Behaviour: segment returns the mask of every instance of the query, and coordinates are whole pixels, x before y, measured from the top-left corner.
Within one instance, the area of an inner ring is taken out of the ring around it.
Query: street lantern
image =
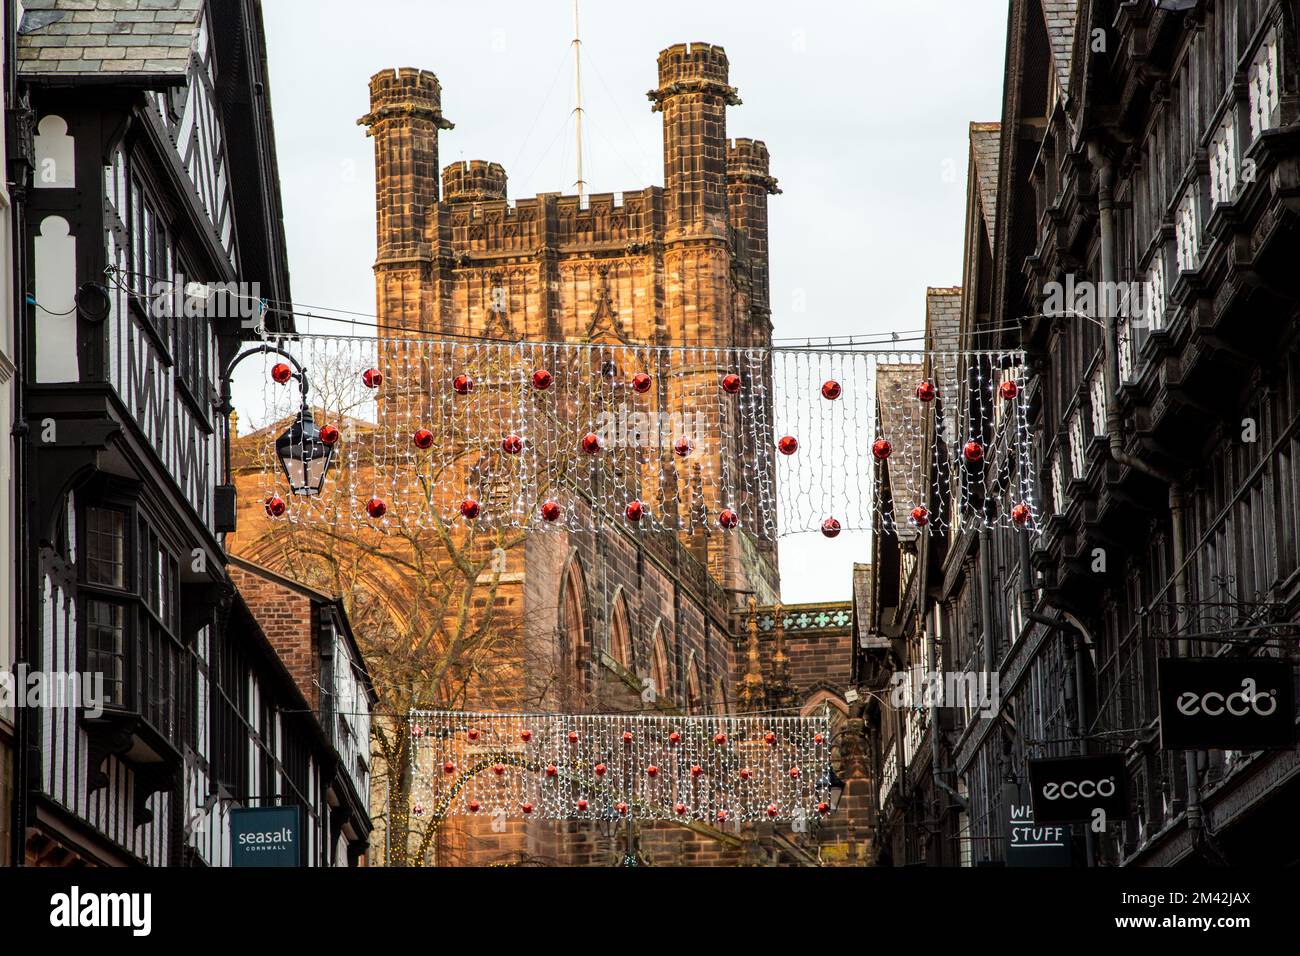
[[[333,447],[321,440],[320,433],[309,408],[304,405],[296,422],[276,440],[276,453],[294,495],[311,496],[320,494],[333,456]]]

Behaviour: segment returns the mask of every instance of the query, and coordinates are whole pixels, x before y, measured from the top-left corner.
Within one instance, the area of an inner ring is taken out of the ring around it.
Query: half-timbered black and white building
[[[102,705],[28,709],[20,720],[22,792],[15,809],[28,863],[79,861],[100,864],[222,864],[228,857],[227,809],[276,801],[302,804],[318,852],[303,855],[303,864],[355,862],[364,846],[367,821],[348,854],[336,855],[329,827],[329,782],[307,772],[338,762],[330,738],[300,719],[280,723],[269,691],[281,677],[249,610],[231,584],[214,497],[226,464],[218,378],[249,332],[251,311],[230,295],[206,311],[194,306],[208,283],[229,284],[252,299],[290,299],[260,5],[256,0],[160,0],[142,5],[28,0],[17,40],[20,96],[30,122],[31,189],[25,213],[26,350],[20,361],[27,431],[24,460],[30,547],[20,563],[27,622],[20,659],[34,670],[102,677]]]

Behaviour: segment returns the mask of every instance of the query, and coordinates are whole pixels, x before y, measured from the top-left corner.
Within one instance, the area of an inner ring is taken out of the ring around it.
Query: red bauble
[[[657,776],[658,772],[658,767],[655,765],[649,765],[646,769],[647,775],[653,778]]]
[[[387,507],[385,503],[381,498],[373,497],[366,503],[366,510],[368,515],[373,519],[381,518],[387,512]]]
[[[787,435],[782,437],[778,442],[778,450],[785,455],[791,455],[795,453],[800,445],[795,437]]]
[[[1008,400],[1016,398],[1019,392],[1019,385],[1013,380],[1008,379],[999,386],[999,393],[1002,398]]]
[[[686,815],[688,807],[682,802],[678,802],[675,806],[675,810],[678,815]]]
[[[503,451],[508,454],[517,454],[522,451],[523,443],[522,439],[518,436],[512,434],[503,439],[502,446]]]
[[[714,738],[714,743],[721,746],[727,744],[727,737],[725,733],[717,733]]]
[[[279,517],[283,516],[287,508],[286,502],[281,497],[273,495],[265,498],[265,510],[268,516],[273,517]]]
[[[472,800],[468,803],[467,808],[470,813],[478,813],[481,807],[481,806],[477,800]]]
[[[822,733],[818,733],[814,735],[814,743],[820,744],[824,742],[824,737]]]
[[[841,532],[841,526],[837,519],[833,518],[828,518],[823,521],[821,528],[823,535],[829,538],[834,538]]]
[[[467,731],[467,736],[469,740],[474,741],[478,741],[480,734],[479,730],[475,729],[471,729]]]
[[[1027,504],[1023,503],[1019,503],[1012,507],[1010,514],[1013,523],[1018,526],[1024,526],[1029,522],[1032,516],[1031,510]]]
[[[379,387],[383,380],[383,375],[376,368],[369,368],[363,372],[362,376],[363,384],[368,388],[374,389]]]
[[[478,516],[480,512],[480,506],[478,502],[470,497],[461,502],[459,509],[461,514],[464,518],[472,520]]]
[[[703,768],[698,765],[693,765],[690,769],[692,776],[697,777],[701,776],[703,772]]]
[[[727,820],[728,814],[726,810],[719,809],[717,812],[716,816],[719,822],[724,822]]]
[[[554,381],[553,376],[550,372],[544,369],[537,369],[532,376],[532,385],[534,389],[541,391],[548,389]]]
[[[920,382],[916,389],[916,395],[918,399],[924,402],[928,402],[933,401],[937,394],[937,390],[934,384],[928,380]]]
[[[338,428],[329,423],[321,427],[319,434],[320,441],[327,445],[333,445],[337,443],[341,436]]]
[[[719,515],[719,523],[722,528],[727,529],[734,529],[738,523],[738,516],[735,511],[728,509],[724,509]]]
[[[828,814],[830,811],[830,807],[828,803],[824,802],[819,802],[816,808],[818,813],[824,815]]]
[[[530,741],[532,737],[532,732],[526,729],[521,731],[519,735],[521,740],[526,743]]]
[[[493,766],[493,770],[496,775],[500,776],[504,774],[506,767],[502,764],[498,763]]]
[[[587,799],[579,799],[576,804],[578,812],[586,812],[589,805]]]
[[[554,777],[557,775],[558,771],[557,767],[552,764],[546,767],[546,775],[549,777]]]
[[[422,450],[426,450],[432,446],[434,442],[434,436],[431,430],[424,428],[420,428],[413,434],[412,439],[413,444],[418,448]]]
[[[521,805],[521,811],[526,815],[531,814],[534,808],[532,802],[526,802]]]
[[[872,449],[872,453],[875,459],[882,461],[888,458],[892,450],[892,446],[890,442],[882,437],[873,442]]]
[[[984,456],[984,449],[981,443],[974,440],[969,440],[963,447],[963,454],[966,460],[971,463],[978,463],[982,461]]]
[[[912,509],[910,515],[911,521],[919,527],[928,524],[929,516],[928,510],[920,505]]]
[[[560,505],[553,501],[545,501],[541,507],[541,515],[545,520],[553,522],[559,518],[561,513]]]
[[[764,738],[765,742],[770,745],[774,745],[777,740],[777,735],[773,732],[769,731],[765,733]]]
[[[645,393],[649,391],[653,382],[651,376],[644,372],[640,372],[633,376],[631,384],[634,391],[638,393]]]
[[[619,802],[615,807],[618,813],[625,816],[629,811],[629,805],[623,802]]]
[[[625,731],[622,735],[622,740],[624,744],[630,745],[633,741],[633,734],[629,731]]]
[[[272,368],[270,373],[273,380],[280,384],[286,384],[293,376],[293,372],[291,367],[285,363],[276,363]]]
[[[800,775],[800,770],[797,766],[791,768],[789,772],[789,776],[793,779],[797,779]]]
[[[673,451],[679,457],[686,457],[694,450],[694,444],[688,437],[680,437],[674,442]]]
[[[749,780],[752,775],[752,771],[748,768],[743,768],[739,771],[739,775],[742,780]]]
[[[456,768],[455,764],[450,760],[444,763],[444,772],[448,774],[454,773]]]
[[[645,513],[645,506],[638,500],[634,500],[627,505],[625,511],[626,517],[633,522],[639,522]]]
[[[769,804],[767,811],[768,816],[774,818],[778,815],[779,811],[778,807],[774,804]]]
[[[821,387],[821,393],[823,397],[828,400],[834,400],[839,398],[842,393],[842,387],[836,380],[827,380]]]
[[[723,377],[721,385],[724,391],[731,395],[739,392],[741,388],[741,379],[739,375],[733,373],[729,373]]]
[[[453,388],[459,394],[467,394],[474,388],[474,380],[467,375],[462,373],[457,375],[453,380]]]
[[[607,770],[606,766],[601,762],[594,767],[594,771],[597,776],[604,776]]]
[[[582,450],[588,454],[596,454],[600,452],[601,448],[599,437],[594,433],[587,433],[582,437],[581,442]]]
[[[579,736],[576,731],[570,731],[567,736],[568,742],[571,744],[575,744],[578,742]]]
[[[676,745],[680,743],[681,739],[680,733],[674,731],[670,733],[669,738],[668,738],[670,745]]]

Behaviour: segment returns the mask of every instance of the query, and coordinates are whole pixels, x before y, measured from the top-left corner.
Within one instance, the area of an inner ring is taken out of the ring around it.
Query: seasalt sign
[[[1239,750],[1281,749],[1295,747],[1295,675],[1290,661],[1264,658],[1166,658],[1158,661],[1161,747],[1168,750],[1217,748]]]
[[[1128,815],[1127,775],[1123,756],[1118,753],[1092,756],[1033,760],[1028,761],[1033,817],[1037,824],[1065,822],[1091,822],[1099,809],[1108,820],[1120,820]]]
[[[254,867],[296,867],[301,863],[299,846],[300,818],[298,807],[241,808],[232,812],[231,821],[232,865]]]

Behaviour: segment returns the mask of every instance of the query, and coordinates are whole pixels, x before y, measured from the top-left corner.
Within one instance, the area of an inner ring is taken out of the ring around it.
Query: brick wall
[[[293,678],[298,688],[314,710],[320,706],[318,681],[320,673],[319,647],[314,639],[318,623],[316,610],[310,598],[271,579],[231,564],[229,568],[231,578],[279,657]]]

